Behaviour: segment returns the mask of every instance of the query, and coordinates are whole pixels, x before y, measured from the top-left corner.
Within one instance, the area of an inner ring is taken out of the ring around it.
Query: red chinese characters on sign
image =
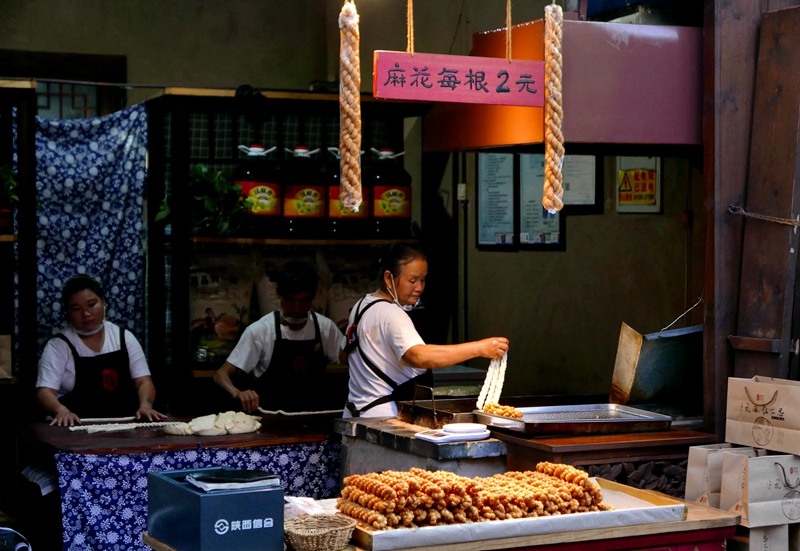
[[[619,184],[618,189],[620,205],[656,205],[656,171],[649,169],[628,169],[619,171]]]
[[[543,61],[511,60],[496,58],[427,54],[386,51],[374,51],[373,94],[376,98],[406,100],[543,107],[544,102],[544,65]]]

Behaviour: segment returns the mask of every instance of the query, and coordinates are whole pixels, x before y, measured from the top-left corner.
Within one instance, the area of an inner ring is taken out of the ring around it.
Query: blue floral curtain
[[[59,120],[37,119],[36,151],[37,163],[37,230],[39,325],[38,343],[41,350],[48,338],[65,324],[65,316],[60,304],[60,288],[68,278],[78,273],[86,273],[98,280],[105,291],[108,304],[107,319],[129,329],[141,340],[144,326],[144,238],[143,199],[146,171],[147,119],[144,105],[137,105],[108,116],[81,120]]]

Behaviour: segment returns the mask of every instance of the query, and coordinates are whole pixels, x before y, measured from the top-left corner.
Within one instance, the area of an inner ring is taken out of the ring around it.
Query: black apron
[[[360,355],[366,366],[377,376],[393,389],[391,394],[377,398],[359,410],[353,402],[349,401],[345,404],[347,409],[353,417],[359,417],[363,413],[381,404],[413,399],[417,385],[432,385],[431,371],[429,370],[406,381],[398,384],[376,365],[366,354],[360,346],[358,334],[358,325],[362,317],[370,307],[380,302],[390,302],[382,298],[366,305],[363,309],[359,309],[364,299],[362,298],[356,306],[356,314],[352,323],[346,332],[347,340],[345,351],[349,354],[355,349]]]
[[[281,331],[280,314],[277,310],[274,314],[276,335],[272,356],[266,371],[255,381],[254,389],[260,396],[260,407],[267,410],[302,411],[319,411],[325,409],[325,374],[327,362],[322,343],[319,321],[313,311],[308,313],[314,325],[314,338],[309,340],[290,340],[283,337]]]
[[[55,336],[66,342],[72,353],[75,365],[75,383],[72,390],[60,398],[61,403],[80,417],[124,417],[134,415],[138,408],[138,399],[130,372],[129,357],[124,336],[124,329],[120,327],[120,350],[89,357],[81,357],[72,343],[61,332]]]

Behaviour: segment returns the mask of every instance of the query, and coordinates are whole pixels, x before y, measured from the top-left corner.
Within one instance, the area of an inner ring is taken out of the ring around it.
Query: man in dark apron
[[[345,385],[332,385],[326,373],[326,364],[342,362],[345,338],[334,322],[325,316],[311,311],[318,284],[318,276],[313,267],[306,263],[293,261],[286,264],[279,273],[276,290],[280,300],[280,309],[270,313],[248,326],[224,365],[215,373],[214,380],[247,412],[256,410],[297,412],[302,411],[320,411],[339,408],[344,404],[346,393]]]

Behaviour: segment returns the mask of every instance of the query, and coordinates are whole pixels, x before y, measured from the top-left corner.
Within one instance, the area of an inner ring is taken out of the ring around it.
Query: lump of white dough
[[[260,418],[241,412],[228,411],[218,414],[211,414],[195,418],[188,423],[175,423],[164,427],[164,432],[175,435],[190,435],[213,436],[228,434],[242,434],[256,431],[261,427]]]

